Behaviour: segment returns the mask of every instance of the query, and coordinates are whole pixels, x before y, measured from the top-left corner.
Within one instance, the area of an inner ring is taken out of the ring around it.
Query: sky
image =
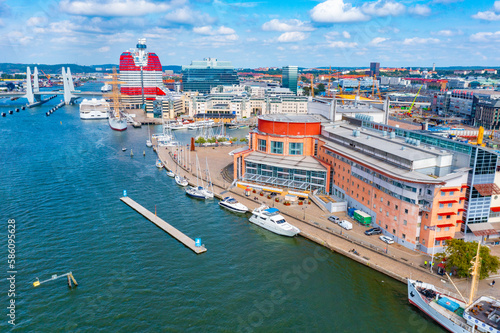
[[[456,66],[500,66],[500,1],[466,0],[387,0],[367,1],[345,0],[289,1],[273,0],[252,1],[234,0],[173,0],[165,1],[143,0],[0,0],[0,62],[57,64],[62,63],[74,63],[82,65],[118,64],[120,53],[135,47],[138,38],[146,38],[148,50],[158,55],[162,65],[189,65],[191,61],[210,57],[232,62],[236,68],[278,67],[289,65],[304,67],[366,67],[373,61],[380,62],[382,67],[431,67],[434,62],[437,67]]]

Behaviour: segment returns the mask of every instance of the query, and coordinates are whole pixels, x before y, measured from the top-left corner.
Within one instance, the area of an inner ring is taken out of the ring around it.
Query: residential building
[[[290,89],[295,95],[297,95],[298,83],[298,67],[296,66],[284,66],[282,70],[282,87]]]
[[[370,65],[370,73],[369,71],[370,76],[379,75],[380,71],[380,63],[376,62],[371,62]]]
[[[214,58],[207,58],[202,61],[192,61],[190,66],[182,66],[182,73],[183,91],[195,91],[206,94],[210,93],[211,88],[221,85],[224,86],[239,85],[239,81],[237,72],[229,61],[218,61]]]
[[[487,129],[500,130],[500,99],[493,99],[486,97],[482,97],[474,96],[475,116],[475,126],[482,126]]]

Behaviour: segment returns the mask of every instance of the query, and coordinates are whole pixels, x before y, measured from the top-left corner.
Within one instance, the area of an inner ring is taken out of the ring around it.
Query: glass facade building
[[[206,94],[210,93],[211,88],[222,85],[224,86],[239,85],[239,81],[237,72],[229,61],[217,61],[217,59],[209,58],[202,61],[192,61],[190,66],[183,66],[182,70],[183,90],[186,91],[197,91]]]
[[[298,86],[298,67],[296,66],[286,66],[282,68],[282,87],[287,88],[288,88],[295,94],[297,94]]]

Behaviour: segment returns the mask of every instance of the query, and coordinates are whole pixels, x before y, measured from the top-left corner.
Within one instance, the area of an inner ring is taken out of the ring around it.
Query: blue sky
[[[347,66],[368,66],[370,61],[379,61],[383,67],[409,66],[444,66],[459,65],[500,66],[500,1],[443,0],[391,1],[322,0],[314,1],[171,0],[167,1],[141,0],[50,0],[46,1],[0,0],[0,62],[33,63],[75,63],[85,65],[109,63],[118,63],[121,52],[134,47],[138,38],[145,37],[150,51],[158,54],[163,65],[188,65],[190,61],[211,57],[231,61],[237,67],[260,67],[294,65],[307,67],[324,66],[340,67]]]

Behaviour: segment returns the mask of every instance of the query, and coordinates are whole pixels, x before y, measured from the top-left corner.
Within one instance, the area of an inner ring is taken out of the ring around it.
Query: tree
[[[206,143],[206,139],[205,138],[200,136],[201,137],[198,137],[195,141],[195,143],[200,144]]]
[[[248,139],[246,138],[242,138],[238,141],[243,142],[248,142]]]
[[[317,86],[319,92],[325,92],[325,85],[323,83],[319,83]]]
[[[438,253],[435,258],[437,262],[445,261],[446,265],[446,269],[448,272],[455,271],[459,277],[470,277],[470,269],[472,265],[472,261],[476,254],[477,250],[477,242],[466,242],[460,239],[451,239],[446,242],[446,247],[444,253]],[[496,273],[496,272],[500,266],[499,258],[490,254],[490,249],[485,246],[481,246],[480,251],[481,264],[480,271],[480,280],[488,277],[490,273]]]

